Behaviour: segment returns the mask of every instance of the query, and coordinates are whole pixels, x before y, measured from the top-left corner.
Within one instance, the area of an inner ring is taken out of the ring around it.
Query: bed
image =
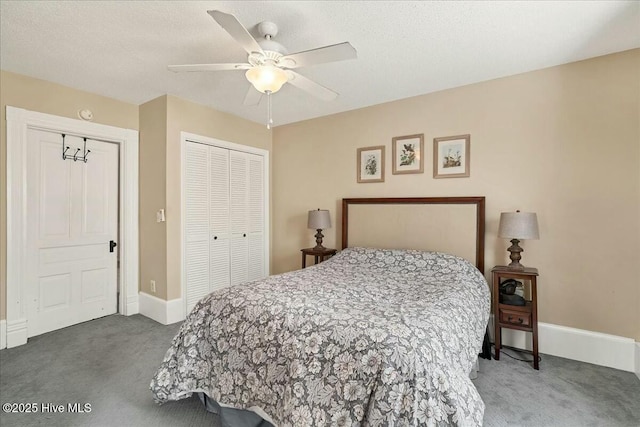
[[[478,265],[483,263],[484,225],[484,198],[422,198],[418,199],[343,199],[343,250],[332,258],[316,266],[217,291],[203,298],[188,315],[151,382],[154,399],[159,403],[186,398],[198,392],[208,406],[249,409],[276,426],[363,425],[481,425],[485,406],[468,376],[481,348],[489,315],[490,301],[488,286]],[[417,204],[471,204],[475,206],[474,247],[476,265],[462,256],[436,251],[355,246],[351,242],[358,240],[348,230],[350,225],[370,219],[371,211],[358,220],[350,206],[363,205],[379,209],[380,205],[409,204]]]

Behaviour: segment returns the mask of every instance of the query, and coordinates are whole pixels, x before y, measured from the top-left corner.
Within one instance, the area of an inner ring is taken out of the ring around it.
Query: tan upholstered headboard
[[[342,248],[358,246],[391,249],[415,249],[445,252],[460,256],[470,261],[484,274],[485,197],[417,197],[415,198],[344,198],[342,204]]]

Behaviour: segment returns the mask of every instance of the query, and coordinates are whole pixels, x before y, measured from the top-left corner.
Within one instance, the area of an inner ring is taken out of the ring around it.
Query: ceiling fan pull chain
[[[268,114],[267,129],[269,129],[270,130],[273,123],[272,116],[271,94],[271,91],[268,90],[264,92],[267,94],[267,104]]]

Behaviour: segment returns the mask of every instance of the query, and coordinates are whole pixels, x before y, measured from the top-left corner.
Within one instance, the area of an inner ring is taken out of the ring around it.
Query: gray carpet
[[[197,397],[159,406],[153,403],[149,389],[149,382],[179,325],[163,326],[140,315],[129,317],[114,315],[32,338],[27,345],[0,351],[0,403],[26,403],[31,402],[56,404],[89,403],[92,411],[83,413],[58,413],[17,414],[0,413],[0,426],[220,426],[217,416],[206,412]],[[488,427],[517,426],[551,426],[555,427],[592,426],[640,426],[640,381],[634,374],[550,356],[542,355],[541,370],[536,371],[528,364],[503,356],[501,361],[481,360],[481,372],[475,383],[487,406],[484,425]]]

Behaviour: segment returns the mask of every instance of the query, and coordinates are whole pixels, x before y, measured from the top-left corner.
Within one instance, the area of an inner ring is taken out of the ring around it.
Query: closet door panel
[[[248,181],[248,228],[249,232],[248,253],[248,280],[255,280],[265,277],[264,242],[264,220],[265,216],[264,209],[264,162],[262,156],[254,155],[248,155],[249,170],[247,175]]]
[[[216,147],[210,147],[210,291],[224,288],[230,285],[230,199],[229,176],[229,150]]]
[[[229,177],[230,191],[230,202],[231,206],[230,213],[231,235],[231,286],[248,281],[248,182],[247,177],[249,165],[247,154],[234,151],[229,151],[230,167]]]
[[[209,154],[209,146],[195,143],[187,143],[185,157],[185,241],[185,251],[186,307],[189,312],[198,300],[209,293],[210,274],[209,269]]]

